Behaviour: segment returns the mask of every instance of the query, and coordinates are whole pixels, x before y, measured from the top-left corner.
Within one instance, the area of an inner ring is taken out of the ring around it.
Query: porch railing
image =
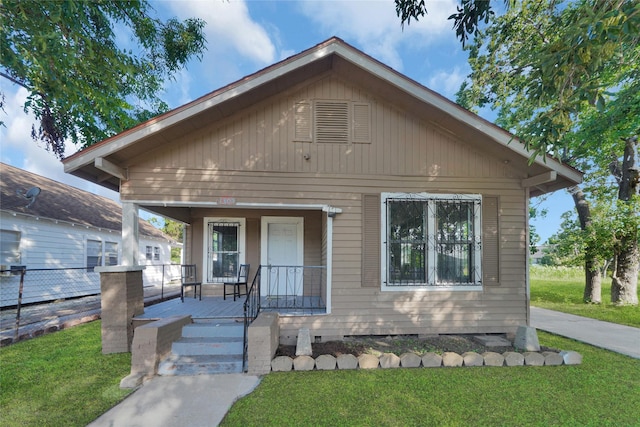
[[[260,311],[261,306],[260,303],[260,292],[261,272],[261,268],[258,268],[248,292],[243,306],[244,312],[243,352],[243,367],[242,365],[243,372],[246,371],[246,365],[248,345],[248,327],[257,317]]]
[[[264,265],[259,267],[263,270],[262,277],[262,309],[267,310],[294,310],[298,309],[311,310],[324,310],[326,306],[326,266],[288,266]]]

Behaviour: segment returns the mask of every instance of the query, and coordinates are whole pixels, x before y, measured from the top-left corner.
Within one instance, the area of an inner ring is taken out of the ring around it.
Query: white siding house
[[[99,275],[93,272],[93,267],[115,265],[122,261],[121,206],[116,202],[17,168],[1,162],[0,240],[0,305],[5,306],[16,305],[20,275],[14,272],[24,266],[28,272],[28,285],[24,286],[23,303],[28,303],[100,293]],[[151,266],[171,263],[171,247],[176,244],[166,235],[142,219],[139,224],[140,236],[140,264]],[[153,283],[154,275],[162,272],[162,268],[146,268],[146,283]],[[31,197],[24,197],[33,187],[40,190],[31,190]],[[51,269],[66,269],[63,271],[51,271]]]

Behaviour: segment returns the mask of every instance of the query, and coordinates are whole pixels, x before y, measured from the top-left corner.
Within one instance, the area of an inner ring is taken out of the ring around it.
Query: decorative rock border
[[[491,352],[481,354],[474,352],[467,352],[461,355],[453,352],[446,352],[441,355],[434,353],[426,353],[422,356],[412,353],[404,353],[399,357],[392,353],[384,353],[380,357],[370,354],[363,354],[356,358],[353,354],[344,354],[337,357],[330,355],[321,355],[314,359],[310,356],[298,356],[294,358],[287,356],[278,356],[271,360],[271,371],[275,372],[292,371],[330,370],[371,369],[416,368],[478,366],[544,366],[577,365],[582,363],[582,356],[574,351],[566,351],[554,352],[546,351],[544,352],[506,352],[502,354]]]

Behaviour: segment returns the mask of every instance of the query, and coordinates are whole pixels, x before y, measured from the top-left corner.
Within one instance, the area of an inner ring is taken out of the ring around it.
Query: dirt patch
[[[475,352],[480,354],[490,351],[500,353],[508,351],[515,351],[514,346],[487,347],[476,341],[472,335],[444,335],[419,338],[415,336],[403,336],[369,336],[347,337],[342,341],[331,341],[312,344],[313,358],[323,354],[329,354],[336,357],[342,354],[352,354],[357,357],[362,354],[372,354],[378,356],[384,353],[393,353],[399,356],[405,353],[412,352],[421,356],[425,353],[432,352],[439,354],[446,352],[454,352],[460,354],[467,352]],[[275,356],[287,356],[295,358],[296,345],[286,346],[280,345]],[[555,349],[541,348],[542,351]]]

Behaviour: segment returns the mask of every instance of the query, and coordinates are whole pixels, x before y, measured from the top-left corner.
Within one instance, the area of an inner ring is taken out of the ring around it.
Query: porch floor
[[[221,297],[202,297],[201,301],[190,296],[184,298],[184,303],[178,298],[176,298],[145,307],[143,314],[135,317],[138,319],[159,319],[177,315],[191,315],[193,319],[205,320],[208,319],[216,319],[243,318],[244,314],[244,304],[245,298],[238,299],[234,302],[232,297],[225,300]],[[269,306],[274,302],[264,297],[261,306],[261,311],[275,311],[285,316],[319,315],[327,313],[324,308],[307,308],[303,307],[281,308],[270,308]]]

